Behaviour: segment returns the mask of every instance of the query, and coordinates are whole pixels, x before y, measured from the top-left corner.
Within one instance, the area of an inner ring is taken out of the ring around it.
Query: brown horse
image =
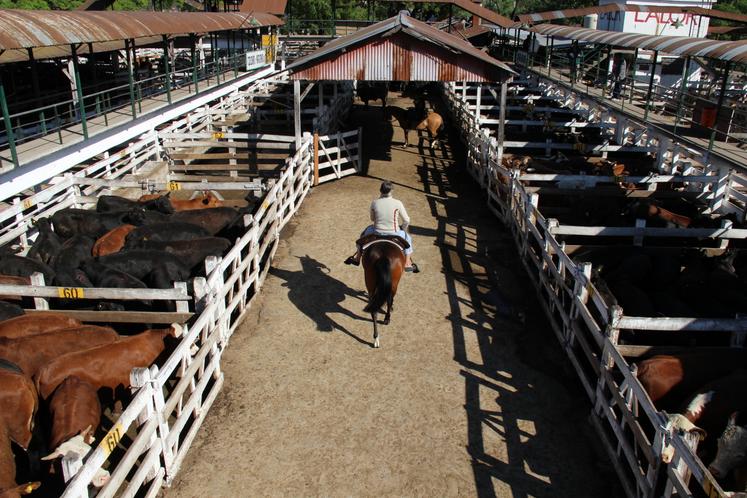
[[[420,110],[416,108],[407,110],[396,106],[387,106],[387,117],[393,116],[404,130],[405,140],[405,147],[409,147],[409,130],[427,130],[429,134],[430,148],[433,149],[438,142],[438,133],[443,126],[443,119],[438,113],[431,111],[424,115],[424,109]]]
[[[362,256],[362,261],[365,277],[365,281],[369,297],[368,305],[363,310],[371,314],[374,328],[374,348],[380,347],[377,323],[377,315],[385,303],[387,307],[383,325],[389,324],[393,302],[401,276],[404,271],[405,263],[405,256],[402,250],[394,243],[387,241],[376,241],[366,248]]]

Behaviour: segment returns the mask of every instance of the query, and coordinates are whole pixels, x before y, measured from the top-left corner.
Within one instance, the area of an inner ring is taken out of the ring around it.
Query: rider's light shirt
[[[374,224],[375,231],[380,232],[394,232],[406,229],[410,222],[410,219],[401,201],[394,198],[390,194],[386,194],[371,202],[370,213],[370,217]]]

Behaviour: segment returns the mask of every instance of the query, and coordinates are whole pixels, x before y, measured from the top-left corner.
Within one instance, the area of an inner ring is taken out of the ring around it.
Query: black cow
[[[199,226],[206,230],[211,235],[216,235],[224,229],[236,222],[242,215],[240,211],[230,207],[217,207],[211,208],[180,211],[170,216],[169,221],[176,222],[188,223]]]
[[[51,282],[55,274],[54,270],[47,265],[37,260],[26,257],[14,255],[4,254],[0,256],[0,274],[14,276],[30,277],[33,273],[38,272],[43,273],[46,282]]]
[[[52,261],[51,264],[56,272],[60,272],[64,270],[70,270],[80,268],[81,263],[92,258],[92,250],[95,240],[89,237],[82,235],[77,235],[68,239],[62,244],[62,248],[57,255]]]
[[[112,268],[93,260],[89,260],[82,264],[82,269],[90,278],[96,287],[109,288],[147,288],[147,285],[141,280],[123,271]],[[152,305],[152,301],[147,300],[138,301],[148,308]]]
[[[150,283],[150,287],[169,288],[176,281],[186,281],[190,275],[190,271],[177,256],[162,251],[132,250],[99,257],[98,262],[113,269],[124,272],[136,278]]]
[[[67,238],[77,235],[84,235],[95,239],[99,238],[109,231],[123,224],[127,223],[138,226],[145,221],[145,211],[140,208],[127,211],[104,213],[89,210],[68,208],[57,212],[52,216],[52,222],[56,233],[62,237]]]
[[[51,259],[59,252],[62,247],[62,241],[58,235],[53,231],[50,222],[47,218],[40,218],[34,223],[38,231],[38,235],[32,246],[27,253],[27,257],[37,259],[46,264],[50,264]]]
[[[146,225],[137,228],[127,235],[124,249],[127,250],[132,248],[141,241],[147,240],[162,241],[185,240],[192,240],[211,236],[204,228],[190,223],[178,222],[166,222]]]
[[[186,267],[193,268],[203,262],[208,255],[222,256],[231,245],[230,241],[224,238],[214,237],[203,238],[185,241],[142,241],[138,242],[136,248],[141,249],[168,252],[178,257]]]
[[[15,304],[0,300],[0,321],[6,320],[14,317],[24,315],[25,313],[23,309],[19,306]]]
[[[175,212],[171,203],[168,194],[166,195],[146,201],[140,202],[128,199],[118,196],[110,196],[104,195],[99,197],[96,207],[96,212],[109,212],[128,211],[133,209],[142,208],[148,211],[155,211],[167,214]]]
[[[384,82],[368,82],[362,81],[358,83],[357,90],[357,94],[367,107],[369,100],[382,100],[382,108],[386,108],[386,101],[388,93],[388,83]]]

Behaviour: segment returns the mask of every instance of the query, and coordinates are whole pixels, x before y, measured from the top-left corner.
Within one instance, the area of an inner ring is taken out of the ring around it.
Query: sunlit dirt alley
[[[225,384],[167,497],[239,496],[366,496],[595,497],[618,496],[616,478],[594,443],[594,432],[587,419],[590,407],[537,303],[508,233],[486,207],[484,195],[466,173],[456,131],[443,147],[431,152],[426,143],[404,150],[402,129],[386,121],[378,104],[367,109],[357,103],[347,126],[364,127],[367,176],[356,176],[316,187],[284,232],[273,267],[261,294],[223,356]],[[383,327],[380,350],[371,349],[372,324],[362,311],[365,301],[362,269],[342,264],[359,232],[368,224],[368,207],[382,179],[392,180],[411,217],[418,274],[405,274],[395,301],[391,325]],[[413,102],[391,91],[389,104],[407,107]]]

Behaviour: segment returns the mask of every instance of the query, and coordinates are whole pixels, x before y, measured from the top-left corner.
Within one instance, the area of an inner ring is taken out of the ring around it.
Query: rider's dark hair
[[[383,181],[380,187],[380,193],[383,194],[388,194],[392,192],[393,187],[392,183],[388,181]]]

